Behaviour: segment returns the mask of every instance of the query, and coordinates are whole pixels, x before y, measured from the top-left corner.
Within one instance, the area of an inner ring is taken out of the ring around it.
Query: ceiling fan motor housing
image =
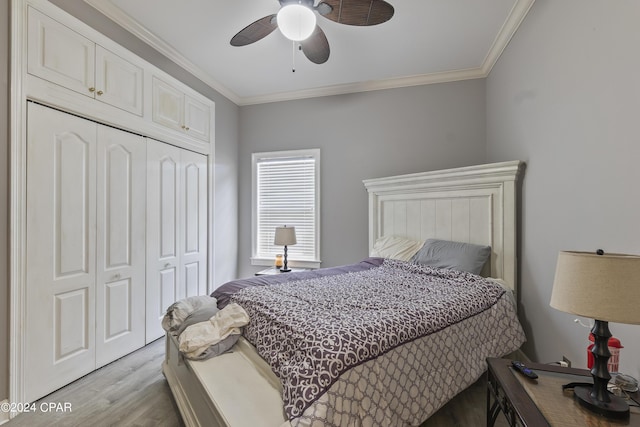
[[[313,10],[314,0],[279,0],[280,5],[283,6],[291,4],[299,4],[307,7]]]
[[[314,31],[316,27],[316,16],[313,9],[302,3],[302,0],[298,0],[283,4],[280,10],[277,14],[277,25],[283,35],[290,40],[295,41],[302,41],[308,38]]]

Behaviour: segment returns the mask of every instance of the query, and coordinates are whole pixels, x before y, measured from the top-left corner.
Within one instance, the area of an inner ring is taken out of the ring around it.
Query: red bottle
[[[608,347],[611,355],[608,361],[608,372],[619,372],[619,357],[620,349],[624,347],[621,344],[620,340],[614,337],[610,337],[608,343]],[[595,344],[590,344],[587,348],[587,364],[589,369],[593,368],[594,361],[594,357],[591,351],[594,345]],[[589,334],[589,341],[595,342],[594,334]]]

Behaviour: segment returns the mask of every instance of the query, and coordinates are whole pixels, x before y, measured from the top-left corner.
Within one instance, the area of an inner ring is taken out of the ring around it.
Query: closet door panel
[[[96,361],[99,367],[145,345],[145,267],[146,159],[145,138],[106,126],[98,126],[97,199],[97,284],[96,307],[97,314],[96,335],[97,354]]]
[[[181,207],[183,220],[182,225],[181,246],[181,271],[184,282],[183,290],[186,296],[206,295],[207,244],[207,157],[190,151],[182,150],[181,155],[182,168]]]
[[[184,289],[186,296],[195,296],[200,294],[199,290],[199,286],[201,282],[201,266],[200,262],[193,262],[185,264],[183,267],[184,277]]]
[[[161,320],[168,306],[183,296],[180,287],[178,271],[180,262],[178,245],[180,232],[179,228],[180,220],[179,198],[181,169],[180,160],[181,149],[149,139],[147,143],[147,270],[146,297],[146,343],[150,342],[163,335]]]
[[[164,267],[164,266],[159,269],[158,273],[160,293],[159,304],[154,310],[157,317],[154,317],[154,322],[159,319],[161,320],[167,308],[177,300],[177,266]]]
[[[152,85],[152,120],[157,123],[177,130],[185,130],[184,119],[184,94],[180,91],[169,84],[153,76]]]
[[[185,96],[184,108],[185,110],[185,129],[189,135],[208,142],[210,134],[210,117],[211,115],[209,106],[190,97]]]
[[[25,340],[26,349],[25,394],[28,401],[33,401],[95,369],[95,310],[93,304],[95,297],[95,231],[96,137],[96,125],[92,122],[32,103],[28,107],[27,168],[27,256]]]
[[[125,60],[119,56],[98,45],[96,47],[96,99],[137,115],[142,117],[143,109],[143,69]]]
[[[28,15],[28,72],[44,79],[93,98],[95,67],[95,46],[93,42],[34,9],[29,6]]]
[[[177,256],[178,212],[176,208],[178,199],[179,183],[179,152],[171,153],[170,147],[164,147],[168,154],[163,156],[159,161],[158,167],[159,169],[157,177],[159,200],[159,221],[160,257],[163,259],[173,259]]]

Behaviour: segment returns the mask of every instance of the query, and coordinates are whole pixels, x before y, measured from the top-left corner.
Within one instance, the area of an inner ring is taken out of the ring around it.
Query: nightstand
[[[282,273],[279,268],[274,267],[270,267],[270,268],[265,269],[255,273],[255,276],[267,275],[286,274],[286,273]],[[313,269],[307,268],[291,268],[290,266],[291,271],[287,273],[300,272],[310,271]]]
[[[591,382],[591,376],[588,370],[533,363],[527,363],[527,367],[533,369],[538,375],[538,379],[532,380],[511,369],[511,360],[493,358],[489,358],[487,376],[487,426],[493,426],[500,412],[503,412],[510,426],[530,426],[534,427],[551,426],[567,427],[574,426],[640,426],[640,408],[631,405],[631,414],[629,420],[608,420],[582,407],[574,398],[572,390],[562,391],[562,385],[572,382]],[[640,402],[640,393],[636,392],[629,395]]]

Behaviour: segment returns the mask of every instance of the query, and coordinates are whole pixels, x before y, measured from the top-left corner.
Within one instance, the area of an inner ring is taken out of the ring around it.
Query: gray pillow
[[[412,257],[411,262],[424,265],[435,268],[443,268],[464,271],[479,275],[490,256],[491,252],[490,246],[484,246],[466,243],[449,241],[434,239],[427,239],[421,249]]]
[[[202,322],[207,321],[220,310],[214,305],[199,308],[190,313],[185,319],[179,327],[176,334],[178,336],[189,326],[198,323]]]
[[[225,353],[233,347],[240,337],[240,334],[233,334],[210,346],[196,358],[192,358],[192,360],[204,360]],[[205,306],[190,313],[181,325],[177,332],[178,337],[188,326],[202,322],[207,321],[220,310],[214,306]]]

